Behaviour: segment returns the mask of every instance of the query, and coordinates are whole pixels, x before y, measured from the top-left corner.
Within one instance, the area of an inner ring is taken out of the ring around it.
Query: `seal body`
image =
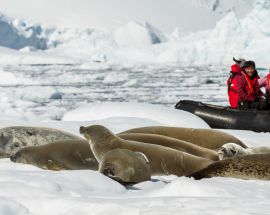
[[[127,149],[133,151],[137,151],[142,153],[148,158],[150,166],[151,175],[166,175],[173,174],[179,176],[187,175],[197,171],[207,166],[213,162],[211,160],[199,157],[183,152],[170,148],[158,145],[150,144],[134,141],[129,140],[125,140],[111,133],[108,129],[103,126],[99,125],[95,125],[87,127],[80,126],[80,133],[88,140],[93,153],[100,164],[103,156],[109,151],[116,149]]]
[[[89,146],[89,143],[85,140],[73,139],[75,140],[65,140],[53,142],[45,145],[37,146],[30,146],[22,148],[20,150],[10,157],[11,161],[18,163],[30,164],[38,167],[43,169],[54,170],[74,170],[85,169],[98,170],[98,163],[93,154]]]
[[[124,185],[142,182],[146,181],[151,179],[151,174],[150,169],[149,162],[145,155],[139,152],[135,152],[130,150],[124,149],[113,149],[115,150],[108,151],[102,158],[99,164],[99,171],[105,175],[115,180]]]
[[[251,179],[270,180],[270,153],[266,154],[256,154],[233,157],[219,161],[218,161],[199,171],[190,175],[190,177],[194,177],[196,179],[208,178],[213,177],[230,177],[242,179]]]
[[[218,154],[219,159],[222,160],[229,157],[245,155],[254,154],[261,154],[270,153],[270,147],[265,146],[257,147],[244,148],[234,143],[229,143],[225,144],[219,149]]]
[[[211,129],[203,129],[185,128],[173,127],[157,126],[154,126],[150,127],[144,127],[132,129],[125,131],[119,134],[128,133],[145,133],[162,135],[185,141],[190,142],[199,146],[210,149],[217,150],[223,145],[226,143],[230,143],[232,142],[237,144],[243,147],[243,148],[247,148],[247,146],[238,139],[235,137],[231,135],[224,132]]]
[[[7,127],[0,129],[0,148],[2,151],[11,152],[16,151],[22,147],[29,146],[34,146],[43,145],[54,141],[72,139],[82,139],[80,137],[65,131],[58,129],[38,127],[12,126],[14,127]]]
[[[218,154],[216,151],[202,147],[186,141],[173,138],[161,135],[142,133],[124,133],[116,135],[119,137],[126,140],[131,140],[136,141],[153,144],[159,145],[171,148],[188,153],[194,155],[212,160],[219,160],[218,158]]]

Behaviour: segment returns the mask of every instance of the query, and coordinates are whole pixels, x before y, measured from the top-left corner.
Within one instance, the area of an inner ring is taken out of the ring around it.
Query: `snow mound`
[[[184,111],[171,108],[164,107],[160,105],[145,104],[135,103],[122,103],[117,102],[113,103],[92,104],[84,106],[66,113],[64,115],[62,119],[64,121],[89,121],[105,119],[113,117],[134,117],[147,119],[153,120],[163,125],[172,126],[184,127],[205,128],[209,128],[208,124],[198,117],[190,113]]]

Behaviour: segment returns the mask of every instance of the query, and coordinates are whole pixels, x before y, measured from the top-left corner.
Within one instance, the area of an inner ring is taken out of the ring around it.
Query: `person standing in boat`
[[[239,105],[238,104],[239,98],[237,90],[237,79],[238,79],[241,72],[242,72],[242,68],[241,68],[244,64],[246,60],[244,59],[238,59],[233,58],[233,61],[236,63],[231,66],[230,76],[227,81],[228,91],[228,95],[230,106],[230,107],[234,109],[238,108]]]
[[[246,109],[256,109],[263,110],[267,108],[266,103],[263,98],[263,94],[260,89],[258,81],[260,77],[258,75],[254,61],[237,60],[233,59],[236,63],[231,66],[231,72],[233,75],[233,77],[228,79],[227,86],[228,84],[228,92],[231,108]]]

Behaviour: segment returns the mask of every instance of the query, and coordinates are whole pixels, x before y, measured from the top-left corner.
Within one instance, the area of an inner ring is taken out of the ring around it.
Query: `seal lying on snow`
[[[124,185],[132,183],[138,183],[144,181],[151,180],[151,175],[150,168],[148,159],[146,157],[143,153],[133,151],[125,149],[113,149],[115,150],[108,151],[102,158],[99,164],[99,171],[105,175],[115,180]]]
[[[0,129],[0,148],[2,151],[11,152],[15,151],[22,147],[27,146],[32,146],[43,145],[54,141],[70,139],[82,139],[80,137],[62,130],[58,129],[38,127],[15,126],[11,127],[7,127]]]
[[[131,140],[136,141],[153,144],[159,145],[175,149],[179,151],[181,151],[194,155],[212,160],[219,160],[218,157],[218,153],[215,151],[210,149],[204,148],[186,141],[180,140],[173,138],[161,135],[152,134],[140,133],[124,133],[116,135],[119,137],[126,140]]]
[[[54,170],[74,170],[85,169],[98,170],[98,163],[93,154],[90,148],[89,143],[85,140],[73,139],[75,140],[63,140],[50,143],[45,145],[37,146],[31,146],[25,147],[21,149],[9,158],[11,161],[19,163],[30,164],[38,167],[43,169]]]
[[[251,155],[245,155],[241,156],[233,157],[210,164],[209,166],[192,174],[188,176],[197,179],[207,178],[220,176],[221,177],[230,177],[242,179],[251,179],[270,180],[270,154],[255,154]]]
[[[171,137],[177,139],[186,141],[202,147],[210,149],[217,150],[223,145],[226,143],[230,143],[232,142],[237,144],[245,148],[247,148],[247,146],[238,139],[235,137],[231,135],[224,132],[211,129],[202,129],[186,128],[170,127],[158,126],[155,126],[151,127],[145,127],[132,129],[125,131],[119,134],[134,133],[144,133],[161,135]]]
[[[256,147],[244,148],[234,143],[228,143],[226,144],[225,144],[219,149],[218,154],[219,160],[222,160],[229,157],[245,155],[252,154],[261,154],[270,153],[270,147],[264,146],[260,147]]]
[[[166,175],[173,174],[179,176],[188,175],[201,169],[206,167],[214,161],[207,159],[199,157],[183,152],[170,148],[158,145],[150,144],[134,141],[129,140],[125,140],[111,133],[108,129],[103,126],[99,125],[94,125],[87,127],[80,127],[80,133],[88,140],[93,153],[99,163],[101,163],[104,155],[108,152],[112,150],[119,149],[126,149],[143,153],[147,158],[149,160],[151,175]],[[126,161],[125,159],[122,161],[123,165]]]

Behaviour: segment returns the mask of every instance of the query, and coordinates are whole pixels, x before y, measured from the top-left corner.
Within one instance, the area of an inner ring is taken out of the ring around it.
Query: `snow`
[[[87,170],[61,171],[57,172],[48,170],[43,170],[30,165],[13,163],[7,159],[0,159],[0,179],[2,186],[0,192],[1,199],[0,210],[2,214],[76,214],[177,214],[267,214],[269,210],[269,193],[270,185],[268,181],[244,180],[229,178],[214,178],[197,181],[191,178],[171,176],[154,176],[151,180],[137,184],[132,187],[125,187],[96,171]],[[181,126],[185,125],[200,128],[206,127],[206,123],[196,117],[183,111],[176,111],[158,105],[126,103],[111,103],[109,104],[95,104],[78,108],[65,114],[63,119],[68,119],[77,121],[54,121],[50,120],[44,121],[30,121],[1,117],[1,127],[17,125],[43,126],[63,129],[79,135],[79,126],[83,125],[102,124],[116,133],[131,128],[156,125],[176,125]],[[250,146],[260,146],[270,141],[270,133],[257,133],[249,131],[223,130],[236,136]],[[133,107],[133,112],[129,110]]]
[[[81,107],[72,111],[65,113],[62,119],[64,121],[85,121],[98,120],[115,117],[129,117],[142,118],[147,119],[154,120],[162,125],[165,125],[179,127],[186,127],[209,128],[209,125],[202,120],[198,117],[194,115],[184,111],[168,108],[158,105],[145,104],[127,103],[119,103],[115,102],[113,103],[97,104],[93,104]]]
[[[135,185],[133,189],[127,189],[116,182],[94,171],[64,171],[58,172],[42,170],[32,166],[12,163],[7,159],[1,159],[0,164],[0,170],[2,187],[0,191],[1,201],[0,209],[3,214],[87,214],[110,214],[114,213],[123,214],[180,214],[196,214],[200,213],[207,214],[267,214],[269,209],[269,182],[252,180],[248,181],[228,178],[215,178],[196,181],[190,178],[171,176],[152,177],[152,180]],[[53,121],[49,120],[45,122],[19,121],[9,120],[1,118],[1,126],[20,125],[42,126],[60,128],[78,134],[79,125],[103,124],[113,131],[118,132],[135,127],[158,125],[166,125],[158,122],[161,116],[149,112],[149,108],[164,115],[168,114],[167,123],[173,122],[181,117],[182,122],[186,121],[190,123],[194,120],[196,127],[204,127],[205,123],[197,120],[184,112],[170,112],[169,108],[165,109],[151,105],[117,104],[101,104],[82,108],[66,113],[71,118],[78,118],[84,121]],[[224,130],[235,135],[250,146],[261,146],[270,141],[270,133],[257,133],[248,131]],[[86,122],[87,115],[95,110],[92,114],[95,120]],[[144,112],[144,118],[133,117],[140,111]],[[105,116],[115,116],[107,119],[102,113],[105,109]],[[130,107],[134,107],[134,114],[129,111]],[[169,118],[174,113],[175,118]]]

